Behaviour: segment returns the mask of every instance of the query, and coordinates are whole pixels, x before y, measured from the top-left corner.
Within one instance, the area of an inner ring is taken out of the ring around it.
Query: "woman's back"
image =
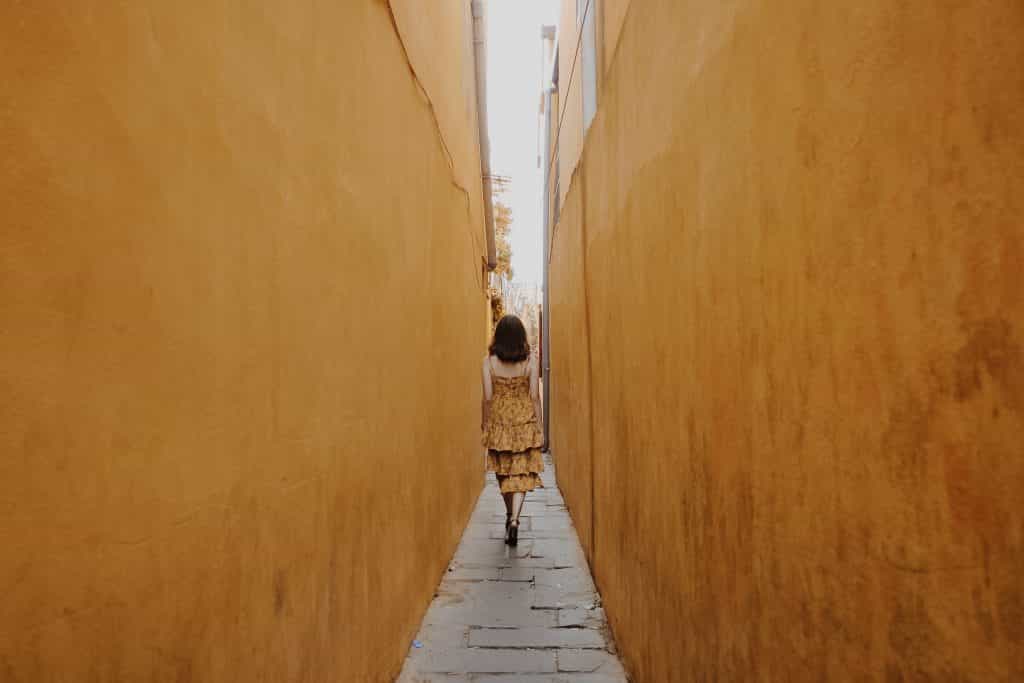
[[[490,372],[493,377],[511,378],[524,377],[529,377],[529,372],[531,363],[530,359],[518,362],[507,363],[500,360],[495,355],[489,355],[484,361],[489,364]]]
[[[530,361],[512,364],[502,363],[492,356],[487,359],[491,369],[492,421],[503,424],[527,424],[535,419],[530,384]]]
[[[489,425],[485,428],[484,445],[491,449],[503,451],[515,451],[540,445],[538,440],[539,430],[535,406],[536,389],[533,385],[536,379],[533,360],[516,363],[503,363],[491,355],[485,361],[485,395],[491,403]]]

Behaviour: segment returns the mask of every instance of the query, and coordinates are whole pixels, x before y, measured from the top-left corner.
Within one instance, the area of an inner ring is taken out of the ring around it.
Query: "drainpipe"
[[[492,272],[497,266],[492,198],[492,177],[490,163],[490,149],[487,114],[486,61],[486,15],[483,0],[472,0],[471,5],[473,24],[473,42],[474,50],[479,139],[484,208],[485,230],[487,254],[487,269]]]
[[[556,218],[551,215],[552,210],[549,199],[551,161],[553,156],[552,123],[552,97],[557,94],[557,87],[552,84],[555,77],[549,78],[555,65],[556,43],[556,28],[552,26],[543,26],[541,32],[543,51],[542,77],[541,81],[544,86],[542,93],[544,105],[542,165],[544,190],[542,198],[543,246],[542,280],[543,284],[541,330],[542,391],[543,395],[543,439],[545,447],[550,451],[550,399],[551,385],[550,334],[550,262],[551,228]],[[559,169],[555,168],[553,172],[557,174]]]

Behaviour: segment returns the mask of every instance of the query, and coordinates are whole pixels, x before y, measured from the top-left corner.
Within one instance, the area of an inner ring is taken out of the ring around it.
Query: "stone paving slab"
[[[501,579],[502,569],[499,567],[491,567],[461,566],[460,567],[451,569],[447,578],[451,581],[474,581],[497,580]]]
[[[500,580],[505,581],[517,581],[534,582],[538,569],[534,567],[528,567],[518,566],[516,567],[505,567],[500,569]]]
[[[468,647],[521,648],[605,648],[605,642],[602,633],[597,629],[575,628],[520,627],[522,628],[470,628]]]
[[[457,674],[420,672],[416,674],[414,678],[409,679],[408,683],[475,683],[474,677],[469,674]],[[475,679],[479,681],[484,679]]]
[[[577,650],[563,649],[558,652],[557,665],[559,672],[573,672],[598,673],[613,676],[623,674],[622,667],[617,657],[609,652],[589,649],[585,650],[581,649]]]
[[[471,683],[620,683],[625,679],[614,675],[604,674],[570,673],[528,675],[520,674],[492,674],[474,675],[467,678]],[[461,683],[466,678],[440,678],[435,680],[443,683],[447,681],[457,681]],[[430,679],[427,683],[435,683],[434,679]]]
[[[606,618],[602,607],[597,607],[593,609],[579,608],[559,609],[556,623],[560,627],[572,627],[587,626],[591,628],[599,628],[606,623]]]
[[[504,506],[493,478],[489,477],[457,551],[416,636],[421,648],[411,647],[397,683],[624,683],[628,680],[618,657],[598,594],[556,480],[551,459],[545,456],[547,488],[529,493],[521,515],[520,542],[514,550],[504,544]]]

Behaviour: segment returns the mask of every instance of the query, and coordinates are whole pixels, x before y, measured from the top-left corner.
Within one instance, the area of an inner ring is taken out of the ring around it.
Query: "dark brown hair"
[[[530,349],[524,325],[518,317],[513,315],[505,315],[498,323],[495,329],[494,337],[489,349],[489,353],[504,362],[511,363],[521,362],[527,360],[530,354]]]

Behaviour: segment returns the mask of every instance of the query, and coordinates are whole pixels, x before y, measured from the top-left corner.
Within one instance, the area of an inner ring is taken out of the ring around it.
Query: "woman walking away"
[[[538,363],[531,355],[524,325],[517,316],[507,315],[499,321],[488,354],[483,363],[483,398],[482,419],[483,445],[488,449],[487,470],[495,472],[506,508],[506,544],[517,546],[519,519],[526,492],[543,486],[539,474],[544,468],[541,453],[543,438],[539,392]]]

